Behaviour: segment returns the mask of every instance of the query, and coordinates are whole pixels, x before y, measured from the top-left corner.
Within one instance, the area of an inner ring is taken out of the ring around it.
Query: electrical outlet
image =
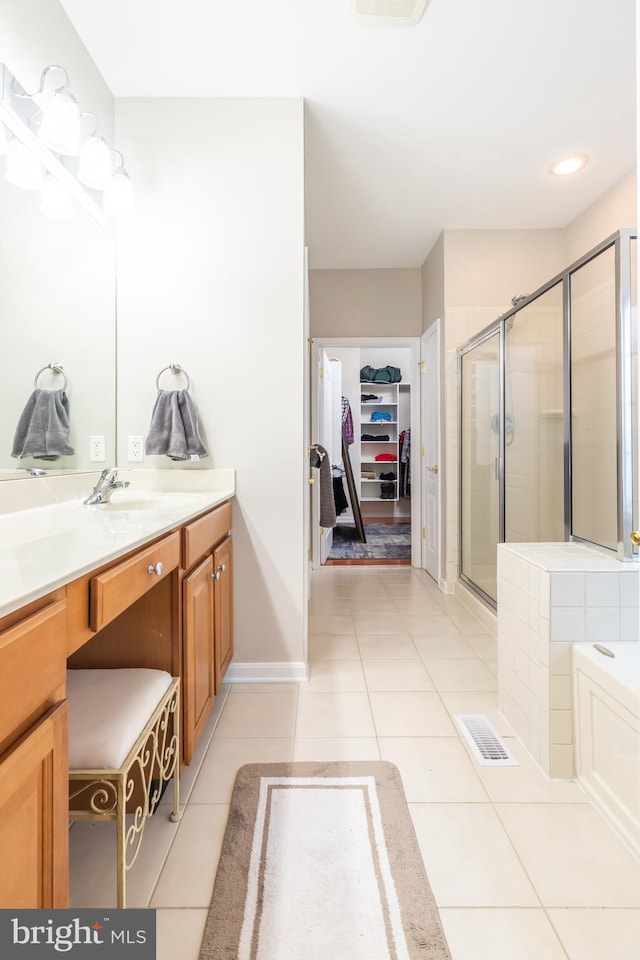
[[[144,459],[144,436],[130,435],[128,438],[128,453],[127,458],[129,462],[142,462]]]
[[[106,443],[104,435],[95,435],[89,437],[89,460],[92,462],[104,462],[106,459]]]

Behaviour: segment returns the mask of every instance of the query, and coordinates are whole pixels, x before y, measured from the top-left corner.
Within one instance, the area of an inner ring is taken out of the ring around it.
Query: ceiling
[[[346,20],[344,0],[104,0],[60,0],[64,9],[115,96],[304,97],[306,105],[305,140],[307,233],[311,268],[420,267],[442,229],[563,228],[635,166],[635,0],[431,0],[418,26],[394,29],[354,25]],[[556,178],[547,173],[552,161],[577,152],[589,155],[589,165],[574,177]]]

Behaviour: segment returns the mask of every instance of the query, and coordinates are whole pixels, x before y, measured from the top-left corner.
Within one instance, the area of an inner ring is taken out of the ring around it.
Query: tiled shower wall
[[[576,642],[638,641],[638,562],[622,563],[595,549],[576,543],[542,543],[538,544],[500,544],[498,549],[498,667],[500,708],[532,755],[549,776],[570,777],[575,775],[574,746],[571,706],[571,646]]]

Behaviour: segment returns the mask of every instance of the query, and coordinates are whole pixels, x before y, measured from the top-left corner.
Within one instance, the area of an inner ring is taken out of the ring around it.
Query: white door
[[[438,319],[421,339],[421,354],[422,454],[422,461],[424,468],[422,472],[422,502],[423,510],[422,565],[438,584],[440,575],[440,394],[439,359],[440,323]]]

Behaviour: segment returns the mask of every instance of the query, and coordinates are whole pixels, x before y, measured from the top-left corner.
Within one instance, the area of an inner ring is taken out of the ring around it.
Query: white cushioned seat
[[[115,769],[121,766],[172,682],[172,676],[164,671],[145,668],[125,668],[121,669],[71,669],[67,671],[67,692],[69,716],[69,770],[98,769]]]

